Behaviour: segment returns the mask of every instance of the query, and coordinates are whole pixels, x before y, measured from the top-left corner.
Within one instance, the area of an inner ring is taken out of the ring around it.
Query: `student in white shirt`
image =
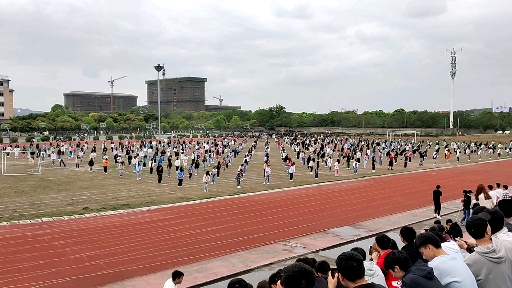
[[[490,191],[489,193],[491,196],[494,203],[495,204],[497,204],[503,197],[503,190],[501,189],[501,185],[500,183],[496,183],[496,190]]]
[[[478,287],[474,276],[462,257],[459,257],[454,254],[449,254],[443,250],[440,239],[437,236],[430,232],[423,233],[420,233],[416,238],[415,243],[423,257],[425,259],[430,262],[427,265],[434,269],[434,274],[445,288],[476,288]]]
[[[176,270],[172,272],[171,278],[166,281],[163,287],[164,288],[177,288],[179,284],[181,284],[183,280],[184,276],[184,273],[178,270]]]

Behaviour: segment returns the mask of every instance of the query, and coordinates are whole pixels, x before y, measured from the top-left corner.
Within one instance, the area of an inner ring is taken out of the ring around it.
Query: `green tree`
[[[153,113],[155,112],[150,106],[146,105],[142,106],[137,106],[130,109],[129,113],[132,114],[140,115],[142,114]]]
[[[65,115],[58,117],[56,120],[56,127],[58,130],[65,131],[70,131],[74,128],[75,124],[75,122],[71,117]]]
[[[230,124],[229,122],[229,127],[233,129],[239,129],[241,128],[243,124],[242,121],[239,116],[233,116],[231,119]]]
[[[170,126],[166,123],[161,123],[161,130],[165,133],[167,133],[171,131]]]
[[[51,107],[50,113],[58,114],[59,115],[63,115],[67,113],[67,111],[65,107],[63,105],[59,104],[56,104]]]
[[[219,115],[221,116],[218,116],[211,121],[211,124],[215,129],[220,130],[221,130],[226,127],[227,121],[224,115]]]
[[[109,131],[113,131],[117,130],[117,124],[111,119],[109,119],[105,121],[106,129]]]

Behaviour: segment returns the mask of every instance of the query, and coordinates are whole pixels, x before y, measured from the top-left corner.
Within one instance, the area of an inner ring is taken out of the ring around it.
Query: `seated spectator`
[[[264,281],[260,281],[257,285],[256,288],[270,288],[269,284],[267,280],[262,280]]]
[[[278,282],[281,280],[282,276],[282,269],[279,269],[279,270],[273,273],[269,276],[268,282],[270,287],[273,288],[277,288]]]
[[[456,255],[462,259],[463,259],[463,257],[459,247],[456,242],[451,240],[449,237],[447,239],[440,231],[440,229],[444,229],[444,225],[436,225],[438,226],[433,226],[429,228],[429,232],[433,233],[436,237],[438,237],[441,242],[441,243],[443,250],[449,254],[453,254]],[[446,240],[449,239],[448,241]]]
[[[438,219],[439,220],[436,220],[434,221],[434,225],[439,225],[443,223]]]
[[[362,258],[364,260],[363,265],[364,263],[365,273],[365,278],[367,282],[372,282],[376,284],[379,284],[385,287],[387,285],[386,282],[384,275],[381,269],[372,261],[366,261],[366,255],[365,250],[359,247],[355,247],[350,250],[350,251],[358,253]]]
[[[385,270],[392,274],[396,278],[401,280],[401,288],[444,288],[435,275],[433,269],[423,262],[419,261],[412,265],[408,256],[404,251],[395,250],[387,254],[384,261]]]
[[[316,278],[315,272],[312,268],[305,264],[301,263],[294,263],[285,267],[283,270],[282,278],[278,283],[278,287],[287,288],[313,288],[315,284]]]
[[[482,213],[486,213],[489,217],[488,223],[491,229],[491,234],[493,238],[498,239],[504,239],[512,242],[512,233],[507,231],[509,230],[505,228],[505,219],[503,213],[499,209],[495,208],[491,209],[485,208],[480,211],[474,212],[474,215],[479,215]]]
[[[388,288],[399,287],[401,286],[399,279],[393,276],[393,274],[387,270],[384,269],[384,260],[387,254],[391,252],[391,246],[396,246],[396,242],[387,235],[385,234],[380,234],[375,237],[375,245],[373,245],[374,248],[372,252],[372,259],[377,266],[383,270],[386,282]]]
[[[442,249],[441,242],[437,236],[430,232],[422,233],[417,236],[415,242],[424,258],[429,261],[427,265],[433,268],[434,273],[441,283],[446,288],[477,288],[476,280],[463,259],[453,254],[448,254]]]
[[[512,287],[512,242],[505,240],[491,238],[491,229],[488,223],[490,218],[489,214],[483,212],[476,215],[471,216],[466,223],[466,229],[469,234],[475,241],[477,245],[473,253],[468,256],[465,261],[471,271],[475,277],[477,284],[479,288]]]
[[[452,240],[458,239],[463,237],[463,233],[462,229],[458,223],[452,223],[449,227],[447,233],[446,231],[447,236],[448,234]]]
[[[505,225],[509,232],[512,232],[512,199],[502,199],[498,204],[498,209],[504,214],[505,220]],[[504,187],[506,186],[505,184]],[[508,190],[508,185],[507,188]]]
[[[296,263],[302,263],[308,266],[313,269],[314,269],[317,262],[315,258],[305,257],[301,257],[296,259]]]
[[[400,235],[401,240],[404,244],[404,245],[401,250],[407,253],[411,261],[411,263],[415,263],[419,260],[423,258],[422,257],[417,247],[416,247],[414,242],[417,235],[416,230],[413,228],[409,226],[405,226],[401,228],[399,233]]]
[[[505,226],[505,218],[503,213],[497,208],[493,208],[486,211],[486,212],[490,217],[488,223],[491,229],[491,234],[493,238],[498,239],[502,239],[507,240],[512,242],[512,233],[508,231],[508,230]]]
[[[231,280],[230,280],[227,286],[227,288],[252,288],[252,285],[246,282],[244,279],[240,278],[235,278]]]
[[[505,199],[511,199],[511,196],[509,191],[508,190],[508,185],[503,185],[503,189],[502,200]]]
[[[349,250],[349,252],[345,252],[339,255],[336,260],[336,265],[338,272],[334,275],[329,275],[328,278],[329,288],[336,288],[339,282],[345,287],[352,288],[385,288],[386,286],[374,283],[368,282],[365,277],[365,272],[364,261],[360,254]]]
[[[184,274],[183,272],[178,270],[174,270],[171,275],[171,278],[167,280],[164,284],[164,288],[175,288],[180,284],[181,284],[184,278]]]
[[[327,261],[323,260],[318,262],[317,262],[315,266],[316,277],[315,288],[327,288],[327,277],[331,269],[330,265]]]

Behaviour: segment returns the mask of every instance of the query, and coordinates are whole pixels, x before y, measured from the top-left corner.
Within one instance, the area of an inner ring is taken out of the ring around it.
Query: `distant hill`
[[[42,113],[44,112],[42,111],[36,111],[24,108],[14,108],[14,116],[24,116],[33,113],[37,114]]]

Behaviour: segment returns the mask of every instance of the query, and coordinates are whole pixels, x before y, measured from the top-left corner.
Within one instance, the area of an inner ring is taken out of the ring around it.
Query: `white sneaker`
[[[242,188],[239,186],[237,186],[237,188]]]

